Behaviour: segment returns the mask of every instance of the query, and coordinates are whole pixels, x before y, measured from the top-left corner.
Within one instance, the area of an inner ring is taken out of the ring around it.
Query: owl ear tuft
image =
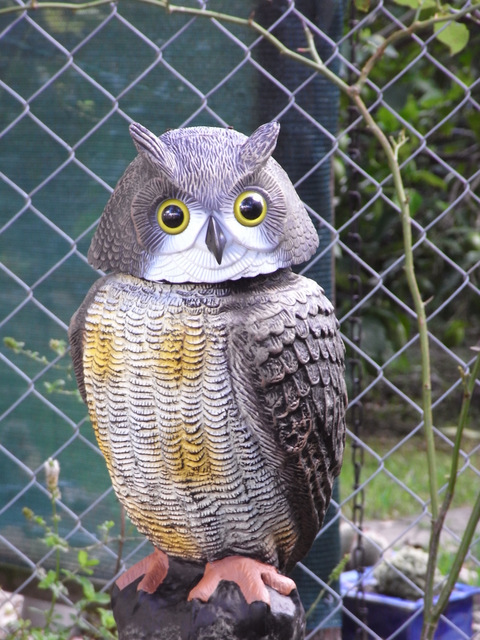
[[[270,122],[257,128],[247,140],[239,149],[239,159],[248,171],[252,172],[264,165],[271,156],[275,148],[279,134],[280,126],[279,122]]]
[[[142,125],[136,123],[132,123],[129,128],[130,133],[138,153],[144,156],[157,167],[160,167],[170,180],[175,181],[176,165],[176,160],[174,155],[165,143],[158,137]]]

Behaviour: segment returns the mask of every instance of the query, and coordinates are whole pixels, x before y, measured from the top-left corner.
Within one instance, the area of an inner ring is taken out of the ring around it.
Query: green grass
[[[395,450],[399,439],[364,437],[368,449],[364,451],[364,460],[361,471],[360,483],[366,482],[364,519],[385,520],[418,515],[423,512],[422,503],[429,499],[428,473],[425,447],[421,437],[413,437]],[[464,451],[470,453],[470,467],[463,469],[466,463],[463,457],[459,464],[460,474],[452,507],[472,505],[480,489],[480,476],[474,472],[480,470],[480,434],[475,438],[465,440]],[[354,466],[352,460],[352,443],[348,439],[340,482],[341,501],[347,500],[342,508],[349,517],[353,504],[352,500],[347,497],[352,493],[354,480]],[[438,486],[442,487],[447,481],[451,464],[450,457],[451,448],[443,442],[438,445],[437,466]],[[395,478],[402,482],[407,488],[396,482]]]

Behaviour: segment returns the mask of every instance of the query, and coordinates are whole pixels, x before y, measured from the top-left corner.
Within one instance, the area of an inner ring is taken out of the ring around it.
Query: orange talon
[[[119,577],[116,581],[116,584],[121,590],[142,575],[144,576],[137,587],[137,591],[142,590],[148,593],[153,594],[162,583],[167,575],[169,564],[168,557],[162,550],[155,549],[153,553],[143,559],[134,565]]]
[[[235,582],[239,587],[247,603],[250,604],[255,601],[262,601],[270,605],[270,596],[265,585],[272,587],[282,595],[289,595],[296,586],[293,580],[279,573],[277,569],[271,565],[263,563],[251,558],[240,556],[232,556],[206,564],[203,579],[189,592],[188,601],[198,599],[205,602],[211,597],[218,585],[223,580]]]

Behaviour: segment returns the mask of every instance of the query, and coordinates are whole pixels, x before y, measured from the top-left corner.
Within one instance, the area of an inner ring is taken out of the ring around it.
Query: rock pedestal
[[[207,603],[195,599],[189,602],[187,598],[191,589],[202,577],[204,570],[203,565],[170,559],[169,570],[165,579],[155,593],[151,594],[136,590],[141,577],[122,589],[115,587],[112,596],[112,606],[120,640],[303,640],[305,633],[305,617],[303,608],[296,589],[288,596],[281,595],[267,586],[272,603],[256,602],[248,604],[236,583],[222,580]]]

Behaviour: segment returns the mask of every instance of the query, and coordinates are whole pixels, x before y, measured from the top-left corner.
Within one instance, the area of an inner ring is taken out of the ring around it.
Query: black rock
[[[206,604],[196,599],[188,603],[187,598],[190,591],[203,575],[204,566],[170,558],[169,571],[164,581],[153,595],[136,589],[141,577],[121,590],[116,586],[112,593],[112,606],[120,640],[303,640],[305,633],[305,617],[303,608],[296,589],[288,596],[284,596],[267,586],[271,600],[271,605],[261,602],[247,603],[237,584],[229,581],[222,581]]]

